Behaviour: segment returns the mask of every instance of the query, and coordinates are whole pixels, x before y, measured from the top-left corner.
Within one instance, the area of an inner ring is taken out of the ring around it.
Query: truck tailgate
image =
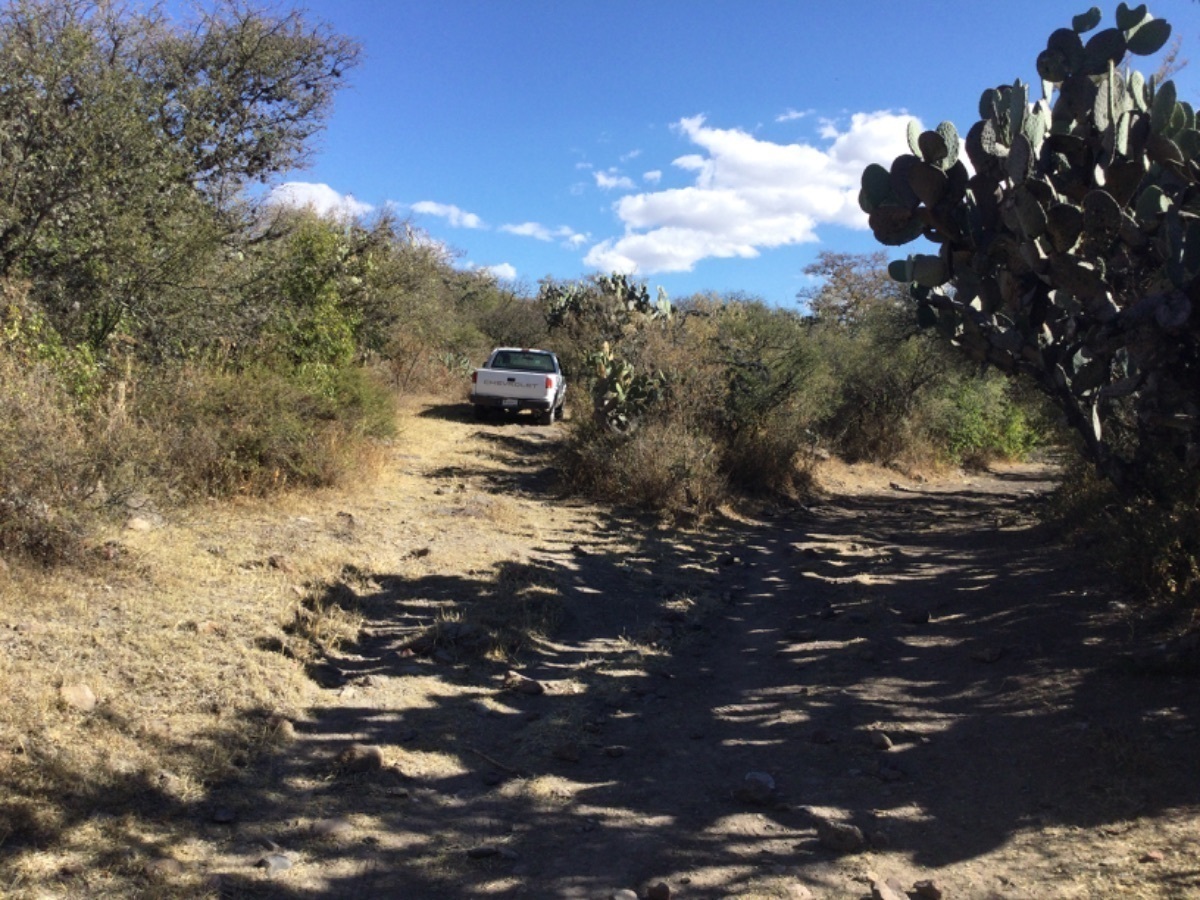
[[[543,373],[530,373],[502,370],[479,369],[477,374],[476,389],[478,393],[494,396],[523,399],[537,399],[547,395],[546,383],[547,375]]]

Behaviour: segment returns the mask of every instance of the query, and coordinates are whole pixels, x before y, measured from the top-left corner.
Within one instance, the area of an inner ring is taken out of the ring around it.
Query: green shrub
[[[143,388],[138,412],[159,425],[161,454],[159,478],[185,496],[262,495],[282,488],[331,485],[358,466],[365,439],[389,435],[394,427],[391,397],[371,374],[357,368],[288,374],[261,367],[230,371],[183,367],[158,373]]]
[[[1027,404],[1016,398],[1014,382],[993,373],[987,376],[961,378],[950,382],[934,392],[927,402],[927,421],[932,441],[950,461],[956,464],[982,465],[993,459],[1021,459],[1043,442],[1043,436]]]

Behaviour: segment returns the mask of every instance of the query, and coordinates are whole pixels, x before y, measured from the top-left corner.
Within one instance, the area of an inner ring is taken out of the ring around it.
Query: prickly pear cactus
[[[611,431],[624,433],[634,430],[643,414],[662,397],[666,379],[662,372],[637,372],[631,364],[614,353],[607,341],[588,359],[593,369],[593,415],[596,422]]]
[[[1118,5],[1115,26],[1096,31],[1103,17],[1095,7],[1050,35],[1036,63],[1043,96],[1035,102],[1021,80],[982,92],[978,119],[961,143],[971,168],[966,167],[953,126],[945,122],[934,131],[909,128],[910,151],[885,168],[875,164],[863,171],[860,203],[879,242],[897,247],[922,236],[940,247],[936,254],[914,254],[889,266],[891,277],[908,284],[922,324],[939,329],[973,359],[1032,377],[1064,412],[1094,458],[1115,481],[1135,481],[1150,459],[1164,452],[1191,466],[1200,466],[1200,152],[1195,110],[1177,97],[1173,82],[1157,83],[1122,65],[1127,56],[1157,53],[1170,37],[1170,26],[1140,6]]]
[[[660,286],[653,301],[646,285],[623,274],[598,275],[587,281],[573,284],[546,283],[540,295],[550,330],[584,324],[589,335],[601,335],[602,346],[586,356],[582,374],[592,393],[594,421],[615,432],[631,432],[648,410],[662,398],[667,381],[660,370],[641,370],[620,354],[636,348],[639,336],[649,325],[670,323],[674,316],[673,304]]]

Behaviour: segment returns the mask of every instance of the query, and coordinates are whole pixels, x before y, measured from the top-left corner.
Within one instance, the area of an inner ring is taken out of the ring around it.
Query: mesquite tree
[[[1021,80],[982,92],[978,120],[962,142],[974,173],[963,163],[957,129],[946,121],[930,132],[910,126],[910,153],[898,157],[888,169],[873,164],[863,172],[860,200],[877,240],[900,246],[922,236],[941,246],[937,254],[917,254],[890,264],[891,277],[908,284],[922,324],[939,329],[973,359],[1031,377],[1050,396],[1083,439],[1087,452],[1116,483],[1142,488],[1154,461],[1200,468],[1200,138],[1193,107],[1177,98],[1173,82],[1159,84],[1124,65],[1128,54],[1148,55],[1163,48],[1171,27],[1140,6],[1133,10],[1121,3],[1113,27],[1095,31],[1103,16],[1095,7],[1052,34],[1036,63],[1044,97],[1034,103]]]

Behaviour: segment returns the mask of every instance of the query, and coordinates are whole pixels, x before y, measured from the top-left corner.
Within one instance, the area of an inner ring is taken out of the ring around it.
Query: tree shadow
[[[827,815],[859,824],[872,845],[908,855],[915,866],[935,870],[973,859],[1050,828],[1095,829],[1196,807],[1200,794],[1187,748],[1198,710],[1192,683],[1145,679],[1111,664],[1121,624],[1107,613],[1105,587],[1066,569],[1047,529],[1027,521],[979,532],[999,511],[1020,512],[1013,500],[966,492],[955,495],[850,499],[785,529],[722,527],[681,545],[667,534],[645,533],[634,552],[607,552],[601,530],[574,548],[549,540],[523,581],[550,589],[570,611],[551,635],[535,637],[502,662],[452,650],[438,662],[404,657],[405,643],[437,620],[488,621],[475,613],[514,576],[502,566],[476,577],[380,578],[380,591],[361,599],[374,636],[337,664],[352,672],[442,680],[466,690],[436,706],[383,712],[369,705],[316,712],[304,728],[309,747],[330,766],[347,740],[402,747],[401,758],[440,753],[456,773],[432,779],[399,767],[412,793],[403,811],[371,813],[379,829],[423,837],[396,847],[366,846],[357,862],[370,870],[333,879],[326,891],[285,896],[366,896],[361,891],[399,890],[411,896],[584,896],[684,873],[725,871],[719,888],[692,883],[689,895],[713,898],[756,883],[765,867],[785,865],[801,883],[819,887],[835,855],[816,840],[815,817]],[[663,583],[662,569],[691,567],[709,595],[706,609],[677,615],[678,584]],[[504,688],[503,674],[513,664],[550,688],[532,697]],[[769,772],[778,788],[766,799],[742,796],[745,774]],[[656,652],[619,659],[612,644],[637,631]],[[863,521],[879,534],[903,535],[902,546],[863,539]],[[1038,884],[1060,861],[1045,847],[1046,870],[1021,874]],[[1195,872],[1173,871],[1162,879],[1195,886]],[[749,811],[760,827],[726,825]],[[615,517],[606,526],[629,535],[630,523]],[[610,615],[588,615],[601,602]]]

